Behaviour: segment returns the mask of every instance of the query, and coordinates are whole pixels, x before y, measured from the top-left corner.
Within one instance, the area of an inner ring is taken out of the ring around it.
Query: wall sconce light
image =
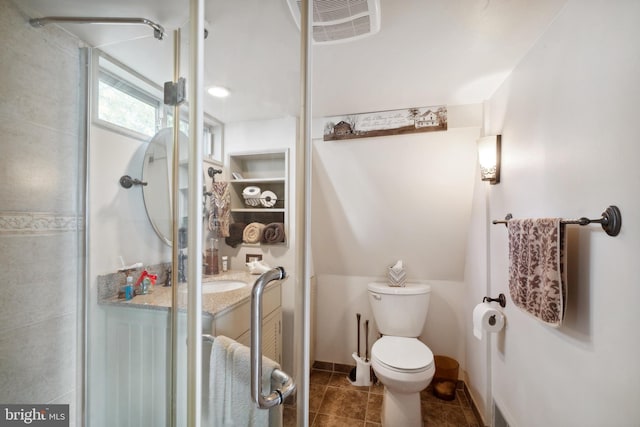
[[[478,150],[482,181],[488,181],[493,185],[500,182],[501,145],[501,135],[495,135],[480,138],[478,141]]]

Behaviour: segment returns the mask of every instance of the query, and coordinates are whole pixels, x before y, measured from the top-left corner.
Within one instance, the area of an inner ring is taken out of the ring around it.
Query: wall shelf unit
[[[231,212],[234,222],[243,222],[248,224],[252,222],[259,222],[265,225],[274,222],[284,223],[286,236],[284,244],[288,243],[288,182],[289,168],[288,149],[266,151],[229,154],[229,181],[231,185]],[[257,206],[248,206],[242,195],[245,187],[254,186],[259,188],[262,194],[267,191],[275,194],[276,200],[274,206],[264,206],[261,201]]]

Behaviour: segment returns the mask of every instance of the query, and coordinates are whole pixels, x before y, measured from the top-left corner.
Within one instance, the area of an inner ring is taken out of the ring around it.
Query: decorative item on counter
[[[140,262],[129,265],[126,265],[122,256],[119,256],[118,258],[122,267],[117,270],[120,274],[120,272],[124,272],[126,276],[126,284],[120,287],[118,294],[118,299],[123,299],[130,300],[134,295],[133,277],[131,275],[132,271],[142,267],[144,265]]]
[[[227,272],[228,270],[228,256],[222,256],[222,270],[223,272]]]
[[[214,230],[218,233],[218,237],[229,237],[229,228],[231,217],[230,212],[231,206],[231,200],[228,182],[212,182],[212,194],[210,198],[209,221],[209,230],[213,232]]]
[[[264,224],[258,222],[254,222],[247,225],[243,231],[243,242],[248,243],[259,243],[261,239],[263,230],[265,226]]]
[[[242,222],[236,222],[230,224],[229,232],[230,236],[225,238],[225,243],[233,248],[234,248],[243,242],[243,232],[247,225],[246,223]]]
[[[137,280],[134,285],[134,294],[139,295],[143,295],[153,291],[153,287],[157,279],[157,275],[151,275],[145,268],[142,272]]]
[[[276,194],[273,192],[268,190],[261,193],[260,200],[263,207],[270,208],[274,207],[278,199]]]
[[[285,241],[285,234],[284,223],[274,222],[265,226],[262,232],[261,241],[266,244],[274,244],[281,243]]]
[[[260,205],[261,189],[256,186],[249,186],[245,187],[242,193],[246,205],[251,207],[255,207]]]
[[[150,279],[147,277],[145,277],[136,291],[137,295],[144,295],[149,294],[151,285],[150,284]]]
[[[257,274],[262,274],[272,269],[271,267],[261,260],[255,260],[253,261],[247,262],[246,265],[249,269],[250,274],[259,275]]]
[[[388,285],[392,287],[404,287],[406,283],[406,273],[404,269],[402,260],[398,260],[394,265],[388,268],[388,274],[387,272],[388,280]]]

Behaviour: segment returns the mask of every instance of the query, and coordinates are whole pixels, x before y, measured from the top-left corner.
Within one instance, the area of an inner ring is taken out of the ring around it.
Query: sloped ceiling
[[[320,116],[439,104],[471,104],[481,102],[491,95],[562,8],[564,0],[381,0],[382,29],[378,34],[355,42],[313,47],[313,116]],[[205,14],[209,36],[205,44],[205,85],[219,84],[229,88],[233,94],[225,100],[206,99],[205,109],[224,122],[251,120],[297,114],[299,99],[299,33],[285,0],[251,0],[233,1],[207,0]],[[90,46],[96,46],[159,83],[172,79],[173,30],[182,26],[187,35],[188,2],[177,0],[58,0],[22,0],[15,2],[30,16],[99,16],[144,17],[157,22],[168,30],[169,36],[163,41],[155,40],[149,27],[125,25],[63,25]],[[185,58],[188,53],[188,38],[183,35],[182,51]],[[183,59],[183,75],[188,75]]]

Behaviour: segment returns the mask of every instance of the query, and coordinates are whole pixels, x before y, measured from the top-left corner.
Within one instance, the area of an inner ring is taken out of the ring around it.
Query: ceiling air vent
[[[377,33],[380,28],[380,7],[379,0],[313,0],[313,41],[318,44],[329,44],[349,41],[361,38]],[[300,0],[286,0],[296,23],[300,29]]]

